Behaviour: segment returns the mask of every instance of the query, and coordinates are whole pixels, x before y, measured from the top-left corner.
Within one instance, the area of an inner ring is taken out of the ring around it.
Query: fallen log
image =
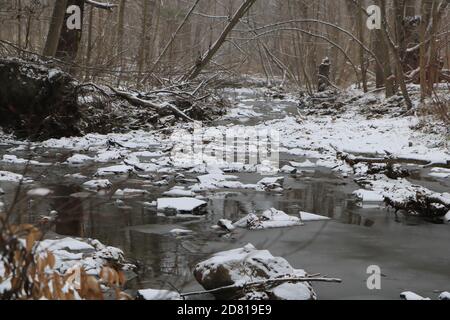
[[[441,217],[446,215],[446,213],[450,211],[450,198],[445,198],[442,194],[423,192],[419,190],[414,194],[410,195],[409,197],[399,198],[394,195],[392,196],[385,196],[385,204],[394,208],[395,212],[403,211],[409,214],[413,215],[417,215],[425,217]]]
[[[400,157],[395,157],[391,155],[387,155],[384,157],[380,157],[379,155],[367,156],[359,156],[352,154],[346,153],[335,149],[337,153],[337,158],[344,161],[352,167],[360,163],[375,164],[384,164],[388,165],[401,164],[415,164],[427,168],[433,167],[450,168],[450,161],[444,162],[436,162],[417,159],[408,158]]]

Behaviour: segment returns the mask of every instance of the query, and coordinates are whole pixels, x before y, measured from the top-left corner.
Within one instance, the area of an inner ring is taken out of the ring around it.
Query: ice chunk
[[[172,291],[164,290],[147,289],[143,290],[138,290],[138,299],[145,300],[153,301],[156,300],[183,300],[179,293]]]
[[[301,221],[305,222],[308,221],[315,221],[330,220],[330,218],[328,217],[323,216],[310,213],[304,212],[300,212],[300,215]]]

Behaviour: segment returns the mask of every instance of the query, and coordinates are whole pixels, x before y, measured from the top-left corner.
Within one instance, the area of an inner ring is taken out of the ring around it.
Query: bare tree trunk
[[[361,78],[363,87],[363,91],[366,92],[368,91],[367,78],[367,70],[365,58],[365,52],[363,47],[359,45],[359,55],[361,74]],[[354,12],[357,14],[357,28],[358,32],[357,32],[360,43],[364,43],[365,38],[364,35],[364,19],[362,14],[362,10],[359,9],[359,8],[355,8]],[[358,0],[357,4],[360,8],[363,5],[362,0]]]
[[[427,28],[429,21],[430,13],[431,15],[432,0],[422,0],[421,7],[421,13],[420,36],[420,56],[419,60],[420,68],[420,76],[421,98],[422,102],[426,97],[432,94],[428,91],[427,80],[427,68],[426,64],[427,60],[426,56],[427,54],[427,46],[425,41]]]
[[[123,53],[123,49],[124,27],[124,22],[125,12],[126,0],[120,0],[118,12],[118,18],[116,35],[117,47],[117,54],[119,58],[120,68],[120,72],[117,81],[117,85],[119,86],[122,79],[124,64]]]
[[[69,62],[74,62],[77,56],[82,34],[83,15],[85,0],[68,0],[66,8],[74,5],[79,7],[81,11],[81,29],[72,29],[67,28],[67,21],[71,15],[65,11],[65,15],[63,25],[61,29],[57,50],[55,56],[60,59]]]
[[[62,27],[64,22],[64,17],[67,6],[67,0],[58,0],[55,4],[47,37],[45,47],[43,53],[44,56],[53,57],[55,56],[58,46],[60,36]]]
[[[382,21],[382,31],[385,39],[393,56],[395,65],[396,73],[396,78],[400,87],[403,96],[408,109],[412,109],[413,105],[408,91],[407,90],[406,82],[404,73],[399,45],[395,43],[389,29],[389,26],[387,22],[386,16],[383,16]],[[385,8],[385,0],[381,0],[384,10]]]
[[[197,61],[196,65],[191,68],[188,72],[181,80],[192,80],[196,78],[201,72],[209,63],[214,56],[221,47],[225,41],[229,33],[233,30],[236,25],[240,20],[250,9],[257,0],[245,0],[244,2],[236,12],[227,25],[219,37],[209,50]]]

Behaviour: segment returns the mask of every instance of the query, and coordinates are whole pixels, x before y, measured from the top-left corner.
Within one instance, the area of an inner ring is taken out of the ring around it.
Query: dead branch
[[[114,88],[108,85],[109,88],[118,96],[126,100],[135,105],[154,109],[160,111],[166,108],[171,109],[174,113],[182,118],[191,122],[195,122],[193,119],[180,110],[175,106],[169,103],[159,104],[146,100],[144,100],[133,95],[128,92],[121,91]]]
[[[253,289],[273,287],[288,282],[292,283],[309,282],[314,282],[337,283],[342,283],[341,279],[334,278],[320,277],[284,277],[286,278],[273,279],[261,280],[257,281],[231,285],[214,289],[194,292],[184,293],[180,296],[184,297],[206,294],[214,294],[219,293],[223,291],[233,290],[238,291],[246,289]]]

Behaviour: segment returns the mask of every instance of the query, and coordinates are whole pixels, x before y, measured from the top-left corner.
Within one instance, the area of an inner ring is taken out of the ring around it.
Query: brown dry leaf
[[[26,238],[26,250],[29,254],[31,252],[33,248],[36,241],[36,233],[34,232],[30,232]]]
[[[49,267],[53,269],[55,265],[56,262],[55,257],[52,253],[48,251],[47,254],[47,259]]]
[[[118,273],[119,279],[119,285],[121,286],[125,285],[126,281],[125,273],[123,271],[119,271]]]

